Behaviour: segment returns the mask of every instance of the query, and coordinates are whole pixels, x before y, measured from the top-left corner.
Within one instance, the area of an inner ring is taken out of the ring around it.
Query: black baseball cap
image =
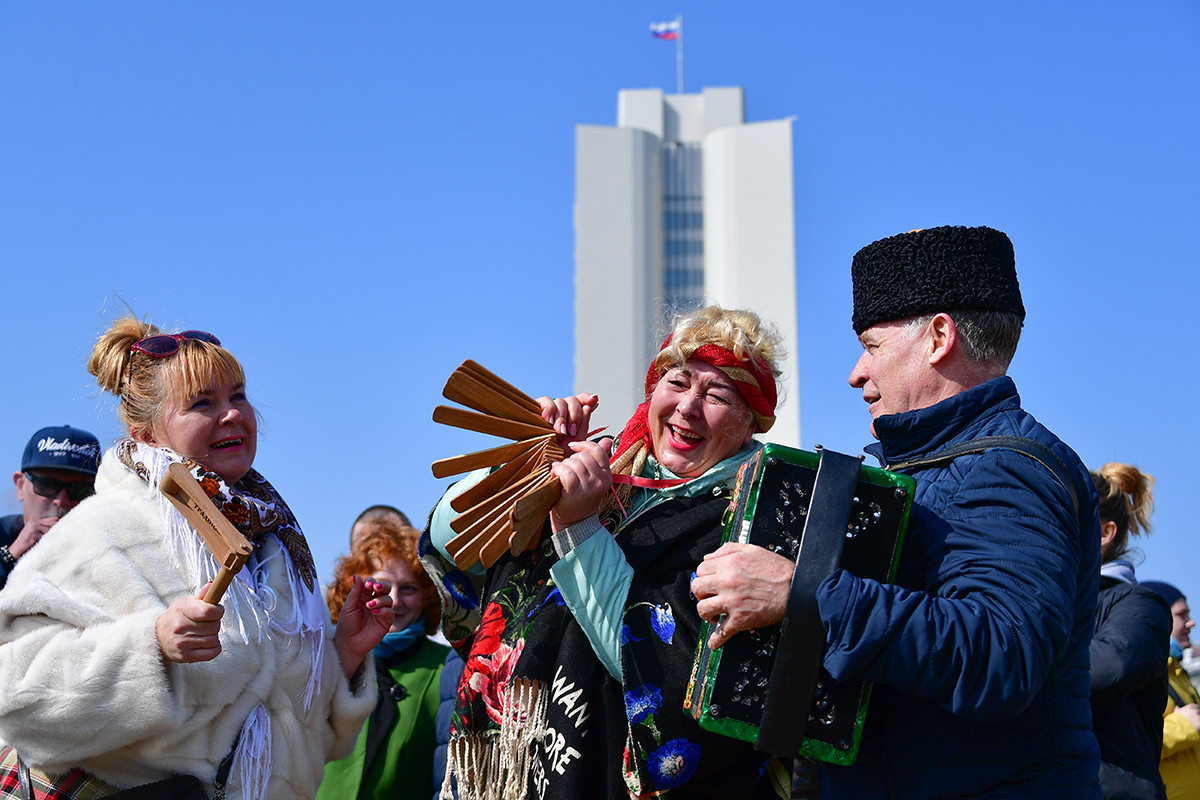
[[[21,472],[33,469],[55,469],[82,473],[94,476],[98,470],[100,451],[98,439],[92,433],[68,425],[43,428],[35,433],[25,448],[21,464]]]

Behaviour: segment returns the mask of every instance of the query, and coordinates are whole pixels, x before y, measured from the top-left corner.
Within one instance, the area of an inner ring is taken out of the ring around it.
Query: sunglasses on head
[[[131,345],[131,351],[140,352],[152,357],[159,358],[174,354],[179,350],[181,341],[186,340],[203,341],[220,347],[221,343],[217,337],[207,332],[196,330],[189,330],[176,334],[161,334],[147,337],[136,342]]]
[[[94,493],[94,486],[92,481],[88,480],[72,482],[67,482],[31,473],[25,472],[25,478],[30,481],[34,492],[42,497],[51,498],[57,497],[60,492],[65,490],[68,498],[73,502],[78,502]]]

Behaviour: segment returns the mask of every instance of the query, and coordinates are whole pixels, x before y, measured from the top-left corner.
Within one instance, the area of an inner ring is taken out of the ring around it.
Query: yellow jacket
[[[1200,797],[1200,734],[1183,714],[1176,713],[1177,704],[1169,695],[1164,716],[1163,745],[1160,772],[1167,789],[1168,800],[1195,800]],[[1191,684],[1188,676],[1177,658],[1168,658],[1169,684],[1173,692],[1189,703],[1200,703],[1200,696]]]

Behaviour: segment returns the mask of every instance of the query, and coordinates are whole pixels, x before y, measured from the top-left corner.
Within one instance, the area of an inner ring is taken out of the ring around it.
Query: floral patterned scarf
[[[269,534],[277,537],[286,550],[309,592],[315,589],[315,565],[308,545],[291,510],[271,484],[253,468],[232,487],[216,474],[192,459],[164,447],[150,447],[126,438],[116,444],[117,456],[123,465],[151,485],[157,487],[160,475],[153,475],[148,464],[152,462],[148,452],[154,450],[170,463],[183,463],[224,516],[258,549]]]

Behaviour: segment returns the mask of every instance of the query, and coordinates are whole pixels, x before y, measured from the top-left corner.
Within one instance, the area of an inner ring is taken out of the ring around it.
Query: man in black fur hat
[[[1088,651],[1095,611],[1099,565],[1099,525],[1093,484],[1076,454],[1023,409],[1008,370],[1025,316],[1011,243],[1004,233],[989,228],[941,227],[888,237],[861,249],[853,259],[854,328],[864,349],[848,378],[870,407],[872,433],[879,441],[866,449],[886,467],[913,475],[917,490],[896,584],[883,584],[836,570],[822,581],[816,596],[826,635],[825,669],[836,679],[859,678],[875,684],[856,765],[823,767],[821,798],[1008,798],[1066,800],[1099,798],[1099,752],[1090,726]],[[727,616],[710,643],[720,645],[736,632],[780,622],[793,568],[785,558],[750,545],[728,544],[704,560],[692,585],[702,617],[712,620]]]

